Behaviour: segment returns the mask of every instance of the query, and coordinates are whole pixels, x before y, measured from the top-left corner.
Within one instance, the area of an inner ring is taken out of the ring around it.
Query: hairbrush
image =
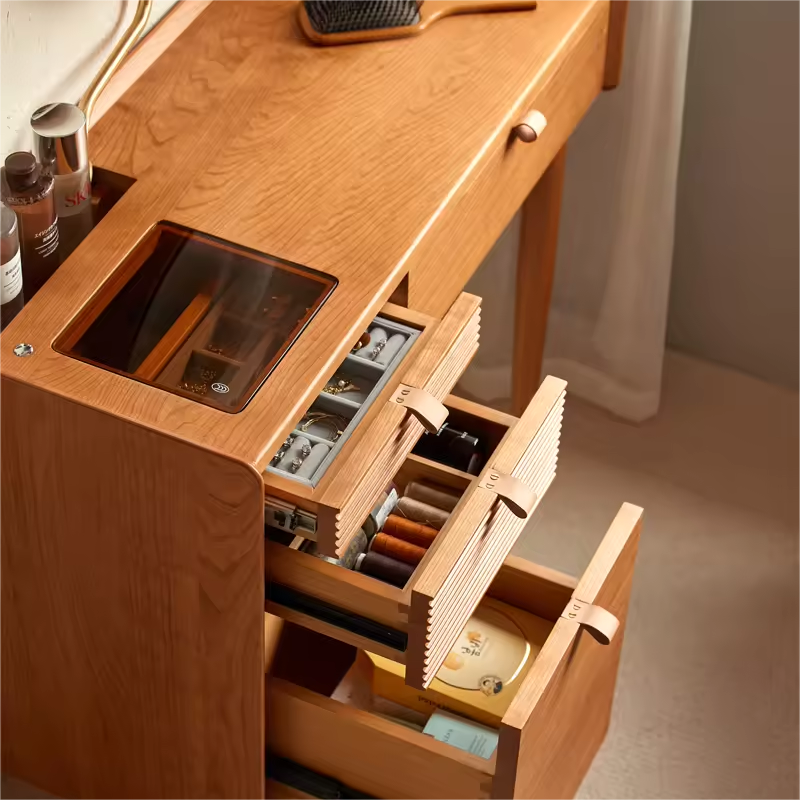
[[[438,19],[456,14],[527,10],[536,9],[536,0],[304,0],[299,5],[299,20],[304,33],[312,42],[322,45],[334,45],[413,36],[420,34]]]

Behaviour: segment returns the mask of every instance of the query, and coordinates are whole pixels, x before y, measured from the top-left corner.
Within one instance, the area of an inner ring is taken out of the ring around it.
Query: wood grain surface
[[[570,575],[533,563],[519,556],[508,555],[486,594],[510,605],[523,609],[537,616],[553,621],[557,620],[571,598],[578,581]]]
[[[263,605],[263,519],[260,477],[252,468],[4,378],[2,385],[2,770],[61,797],[259,797],[264,792],[263,683],[265,653]]]
[[[601,83],[593,70],[592,45],[603,50],[608,13],[607,0],[542,1],[533,13],[458,16],[443,20],[419,38],[340,48],[314,48],[299,33],[292,3],[211,3],[93,127],[90,142],[92,163],[137,178],[136,183],[0,337],[0,352],[7,354],[19,340],[33,343],[35,358],[1,360],[3,374],[256,465],[276,451],[279,437],[302,413],[393,290],[410,271],[410,306],[441,316],[479,264],[485,248],[466,234],[474,228],[484,242],[494,240],[561,144]],[[244,411],[232,416],[57,354],[48,346],[153,224],[163,218],[333,274],[341,282],[312,324]],[[507,184],[514,198],[503,200],[505,170],[493,171],[496,145],[539,87],[561,107],[533,151],[541,154],[520,166],[525,177]],[[478,216],[469,213],[472,192],[490,171],[492,191],[476,190]],[[585,69],[585,81],[571,78]],[[459,219],[467,230],[451,227]]]
[[[503,718],[497,755],[497,767],[492,794],[496,798],[570,798],[574,796],[603,740],[608,726],[623,638],[634,565],[641,527],[642,508],[624,503],[574,592],[576,597],[610,611],[620,620],[621,626],[611,644],[602,646],[572,620],[559,619]]]
[[[102,117],[196,19],[213,0],[179,0],[141,39],[109,80],[106,86],[98,98],[89,122],[90,130]]]

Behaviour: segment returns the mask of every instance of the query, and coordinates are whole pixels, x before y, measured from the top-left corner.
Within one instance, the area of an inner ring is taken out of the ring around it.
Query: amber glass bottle
[[[18,219],[23,272],[23,292],[29,301],[59,266],[58,244],[59,236],[53,194],[54,180],[52,176],[43,173],[34,156],[27,152],[14,152],[7,157],[2,172],[2,201],[15,211]]]

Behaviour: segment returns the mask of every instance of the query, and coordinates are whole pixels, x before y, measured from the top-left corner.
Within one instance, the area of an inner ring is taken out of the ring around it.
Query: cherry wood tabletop
[[[103,116],[89,134],[92,163],[137,179],[135,184],[2,335],[2,374],[258,466],[275,450],[279,437],[298,419],[375,314],[408,274],[425,276],[413,287],[424,312],[446,308],[477,267],[491,239],[499,234],[515,209],[492,215],[481,234],[481,244],[449,263],[429,245],[447,225],[447,209],[482,172],[484,155],[507,136],[533,88],[551,76],[557,57],[589,31],[605,47],[610,5],[608,0],[542,0],[536,10],[456,17],[444,20],[417,38],[328,48],[312,46],[300,33],[294,2],[222,2],[209,4]],[[243,412],[229,415],[58,354],[50,346],[154,223],[168,220],[332,274],[340,283],[304,334]],[[14,344],[33,343],[37,353],[31,358],[8,358]],[[570,129],[600,86],[593,83],[569,120]]]

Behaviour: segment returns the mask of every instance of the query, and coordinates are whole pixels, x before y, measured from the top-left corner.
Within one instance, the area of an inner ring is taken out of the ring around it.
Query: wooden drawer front
[[[499,414],[476,404],[456,401],[457,413],[494,426],[498,444],[481,475],[476,478],[416,457],[409,458],[401,470],[388,477],[401,483],[421,476],[464,492],[461,499],[403,590],[271,541],[266,542],[267,610],[278,616],[406,665],[406,684],[422,689],[428,685],[497,573],[526,522],[509,511],[494,492],[479,485],[494,469],[515,476],[536,493],[535,509],[554,477],[563,409],[565,382],[548,376],[521,419]]]
[[[349,452],[336,466],[335,474],[325,488],[320,500],[318,516],[318,540],[321,552],[334,556],[343,553],[352,538],[358,531],[382,492],[394,476],[424,430],[422,423],[391,396],[385,403],[368,429]],[[404,385],[420,388],[439,401],[443,401],[466,369],[478,349],[480,322],[480,298],[462,293],[399,380]]]
[[[608,24],[608,6],[602,2],[585,6],[582,17],[539,71],[532,75],[525,91],[497,126],[492,137],[462,180],[455,198],[447,206],[437,221],[436,235],[424,238],[417,249],[409,278],[409,302],[413,307],[436,316],[453,301],[463,285],[463,273],[449,275],[436,272],[440,263],[458,263],[476,269],[579,123],[602,88]],[[548,122],[536,141],[523,142],[514,135],[514,127],[534,111],[540,112]],[[551,11],[557,4],[551,3],[548,9],[543,3],[535,13],[536,24],[545,28],[555,20]]]
[[[491,597],[555,622],[553,630],[524,678],[502,720],[498,748],[490,760],[459,750],[371,712],[356,692],[335,690],[328,695],[286,679],[268,680],[266,707],[267,747],[273,755],[292,760],[362,792],[385,798],[541,798],[572,797],[586,774],[607,729],[614,690],[642,514],[642,509],[626,504],[621,509],[580,581],[514,557],[503,564],[489,591]],[[576,622],[560,616],[574,596],[604,608],[619,618],[620,627],[609,645],[602,645]],[[328,662],[319,654],[320,670]]]
[[[491,476],[508,474],[518,479],[536,495],[533,512],[555,477],[566,383],[560,379],[547,377],[523,416],[508,432],[479,477],[467,491],[439,537],[435,541],[411,585],[410,633],[407,657],[407,675],[417,681],[418,688],[428,687],[455,641],[531,516],[516,516],[486,484],[492,485]]]
[[[573,597],[607,610],[619,620],[620,626],[610,645],[601,645],[577,622],[563,617],[559,619],[503,718],[497,755],[497,766],[492,795],[498,798],[570,798],[574,796],[605,736],[609,721],[641,527],[642,508],[626,503],[621,508],[573,593]]]

